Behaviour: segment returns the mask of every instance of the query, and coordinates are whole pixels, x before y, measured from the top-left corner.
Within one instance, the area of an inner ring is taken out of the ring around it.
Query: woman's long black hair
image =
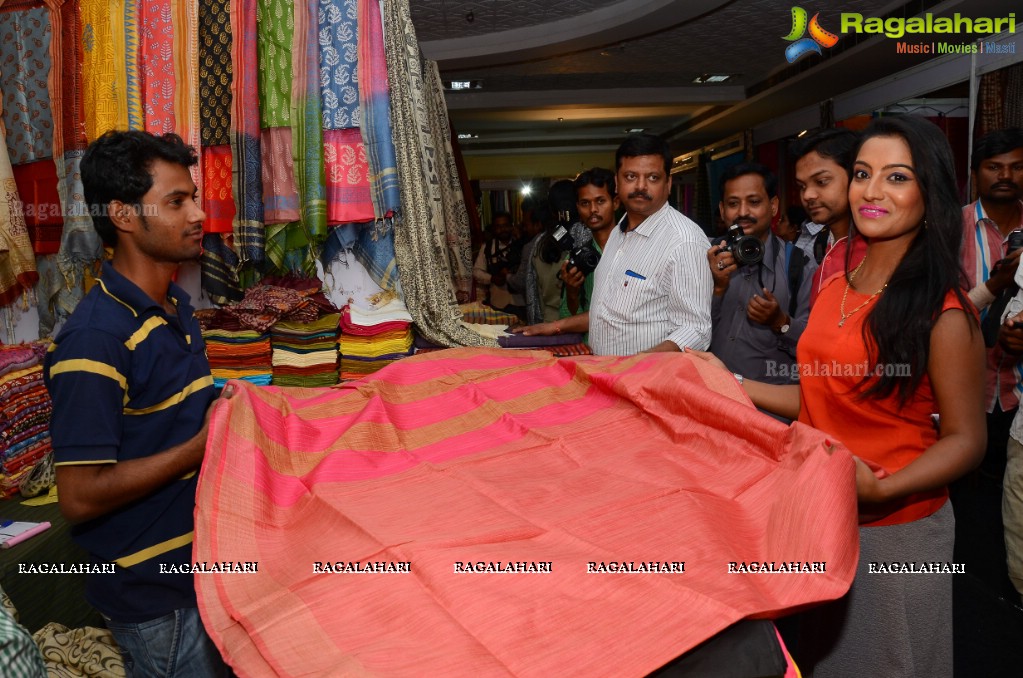
[[[914,393],[927,371],[931,331],[941,312],[948,293],[951,289],[972,319],[972,305],[964,291],[966,278],[961,262],[960,252],[963,236],[962,213],[957,191],[953,155],[948,141],[938,127],[923,118],[906,116],[876,118],[864,131],[854,157],[868,139],[876,137],[897,137],[903,139],[909,147],[925,210],[922,227],[894,272],[887,287],[863,324],[863,337],[867,346],[873,374],[876,366],[910,365],[910,377],[900,376],[897,369],[877,370],[878,379],[866,378],[861,382],[862,396],[883,399],[895,393],[900,404],[905,404]],[[856,231],[855,220],[850,230]]]

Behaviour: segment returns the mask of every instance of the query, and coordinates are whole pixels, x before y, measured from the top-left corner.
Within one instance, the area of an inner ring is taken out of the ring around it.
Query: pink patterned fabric
[[[253,677],[321,675],[451,676],[455,675],[592,676],[645,675],[743,617],[766,617],[845,594],[859,558],[853,459],[845,449],[806,425],[786,426],[756,411],[731,375],[691,356],[675,353],[554,359],[547,353],[493,349],[454,349],[406,358],[368,378],[331,389],[256,388],[236,381],[237,394],[214,410],[196,501],[195,562],[258,562],[256,573],[195,576],[205,628],[238,674]],[[825,562],[825,572],[797,574],[727,574],[735,562]],[[682,573],[591,573],[590,563],[685,563]],[[409,563],[409,573],[316,573],[317,563]],[[465,563],[551,563],[549,574],[481,574],[464,572]]]
[[[262,177],[265,224],[291,223],[300,220],[298,195],[294,172],[294,163],[292,155],[292,130],[288,127],[276,127],[261,130]]]
[[[360,130],[356,128],[338,130],[323,130],[324,166],[326,182],[327,216],[328,223],[334,224],[370,221],[374,219],[374,211],[371,196],[368,161]]]

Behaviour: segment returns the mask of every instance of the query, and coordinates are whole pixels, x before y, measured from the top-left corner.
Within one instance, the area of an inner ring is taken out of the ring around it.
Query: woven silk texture
[[[661,354],[553,359],[547,352],[453,349],[407,358],[366,379],[331,389],[256,388],[237,381],[238,393],[215,409],[198,491],[194,556],[198,562],[257,562],[258,572],[196,576],[199,604],[208,632],[238,674],[252,677],[315,675],[642,676],[742,618],[771,616],[845,594],[856,571],[858,540],[853,461],[847,450],[806,425],[785,426],[757,412],[730,375],[689,356]],[[825,572],[766,576],[728,574],[729,562],[825,562]],[[647,574],[587,573],[589,563],[612,562],[684,562],[684,572]],[[457,563],[551,563],[549,574],[481,574],[456,572]],[[409,573],[316,573],[316,563],[409,563]]]

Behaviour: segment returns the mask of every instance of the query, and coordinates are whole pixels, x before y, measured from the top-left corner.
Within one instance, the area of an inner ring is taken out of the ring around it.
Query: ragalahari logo
[[[812,52],[822,55],[821,47],[830,48],[837,44],[839,37],[820,26],[818,12],[807,22],[807,13],[802,7],[791,7],[792,27],[790,34],[782,38],[793,43],[785,49],[785,55],[788,62],[793,63]],[[802,37],[808,29],[811,37]]]

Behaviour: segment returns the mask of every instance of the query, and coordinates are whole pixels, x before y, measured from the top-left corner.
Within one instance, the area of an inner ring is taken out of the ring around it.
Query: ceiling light
[[[445,88],[450,91],[454,91],[477,90],[482,89],[482,80],[462,81],[452,80],[444,82]]]
[[[807,134],[808,130],[806,129],[803,130],[797,134],[797,138],[800,138]]]
[[[527,196],[531,194],[531,190],[532,190],[530,185],[524,185],[521,190],[522,194]]]
[[[559,123],[564,121],[564,118],[562,117],[558,117],[557,120]]]
[[[704,74],[696,77],[693,81],[693,83],[700,84],[717,83],[721,83],[728,80],[733,76],[726,74]]]
[[[644,132],[645,128],[631,128],[633,129],[628,129],[627,128],[626,133],[632,134],[636,134]]]

